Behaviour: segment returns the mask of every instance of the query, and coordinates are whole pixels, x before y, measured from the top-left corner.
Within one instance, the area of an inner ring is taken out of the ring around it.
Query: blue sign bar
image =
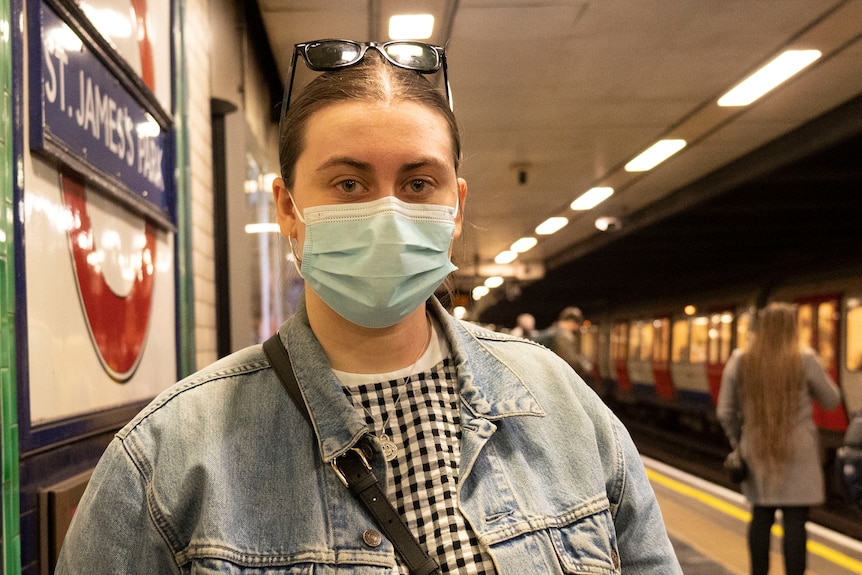
[[[80,35],[43,2],[38,7],[39,35],[31,34],[31,41],[41,48],[41,58],[31,49],[31,146],[85,171],[85,177],[91,169],[98,171],[97,179],[116,182],[164,214],[169,212],[166,189],[169,179],[165,130],[148,111],[125,87]]]

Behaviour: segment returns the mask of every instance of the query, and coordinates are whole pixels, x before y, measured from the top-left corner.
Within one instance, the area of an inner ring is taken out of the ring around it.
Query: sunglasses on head
[[[436,73],[442,67],[447,101],[451,110],[452,106],[445,53],[442,47],[414,41],[392,41],[383,43],[371,42],[360,42],[338,39],[324,39],[295,45],[290,67],[290,76],[282,106],[281,118],[283,119],[289,106],[295,75],[297,56],[301,55],[309,69],[319,72],[333,71],[355,65],[362,61],[369,47],[375,49],[392,65],[424,74]]]

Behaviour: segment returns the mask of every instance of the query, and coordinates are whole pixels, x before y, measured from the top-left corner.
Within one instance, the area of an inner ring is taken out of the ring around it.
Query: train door
[[[627,367],[633,390],[639,398],[650,399],[656,396],[655,382],[652,369],[652,360],[654,332],[651,321],[631,321],[629,328]]]
[[[672,324],[671,339],[671,375],[676,395],[680,401],[698,407],[703,407],[712,404],[706,370],[707,345],[708,337],[708,318],[704,316],[694,316],[675,319]]]
[[[717,398],[724,366],[728,359],[732,349],[732,340],[733,332],[732,325],[734,317],[732,311],[717,311],[710,314],[708,322],[707,378],[711,397],[714,405],[717,404]]]
[[[845,331],[843,339],[845,343],[841,385],[847,414],[854,414],[862,410],[862,300],[854,297],[846,299],[845,308]]]
[[[800,344],[811,347],[817,352],[824,367],[831,377],[841,386],[838,367],[838,342],[840,314],[838,296],[821,296],[797,300],[798,310],[797,318]],[[815,401],[814,410],[814,419],[819,428],[841,431],[846,429],[848,422],[846,411],[843,406],[828,411],[824,410]]]
[[[602,322],[598,327],[598,331],[597,336],[598,340],[596,357],[597,357],[595,369],[597,373],[605,393],[613,393],[616,381],[612,365],[610,341],[612,328],[608,323]]]
[[[616,383],[620,398],[632,393],[632,386],[627,367],[628,339],[628,326],[627,322],[615,322],[611,334],[611,361],[616,379]]]
[[[670,372],[670,318],[666,317],[654,319],[652,323],[653,329],[653,337],[652,366],[653,376],[658,397],[669,400],[674,400],[674,392]]]
[[[736,318],[735,342],[734,349],[744,349],[748,346],[748,341],[752,328],[752,321],[753,311],[747,310],[738,314]]]

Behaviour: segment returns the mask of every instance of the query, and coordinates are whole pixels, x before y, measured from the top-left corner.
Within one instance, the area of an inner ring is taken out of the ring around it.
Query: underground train
[[[800,343],[815,350],[828,373],[841,389],[843,401],[838,408],[826,411],[815,405],[814,417],[821,434],[823,448],[830,452],[840,445],[850,417],[862,408],[862,269],[837,271],[786,281],[767,290],[758,288],[728,290],[704,296],[658,302],[652,305],[632,306],[594,317],[581,328],[582,354],[592,359],[592,371],[585,378],[597,392],[623,412],[635,415],[656,425],[671,425],[697,436],[703,434],[722,438],[715,413],[723,368],[733,349],[744,347],[755,326],[757,310],[773,300],[796,303]]]

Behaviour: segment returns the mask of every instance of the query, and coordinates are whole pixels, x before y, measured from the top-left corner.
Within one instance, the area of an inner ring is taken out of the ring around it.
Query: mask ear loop
[[[301,267],[302,260],[298,255],[294,246],[294,238],[289,236],[288,239],[295,269],[301,278],[303,277],[300,267]],[[299,221],[305,224],[305,220],[291,193],[289,191],[288,194],[294,207],[294,213]]]

